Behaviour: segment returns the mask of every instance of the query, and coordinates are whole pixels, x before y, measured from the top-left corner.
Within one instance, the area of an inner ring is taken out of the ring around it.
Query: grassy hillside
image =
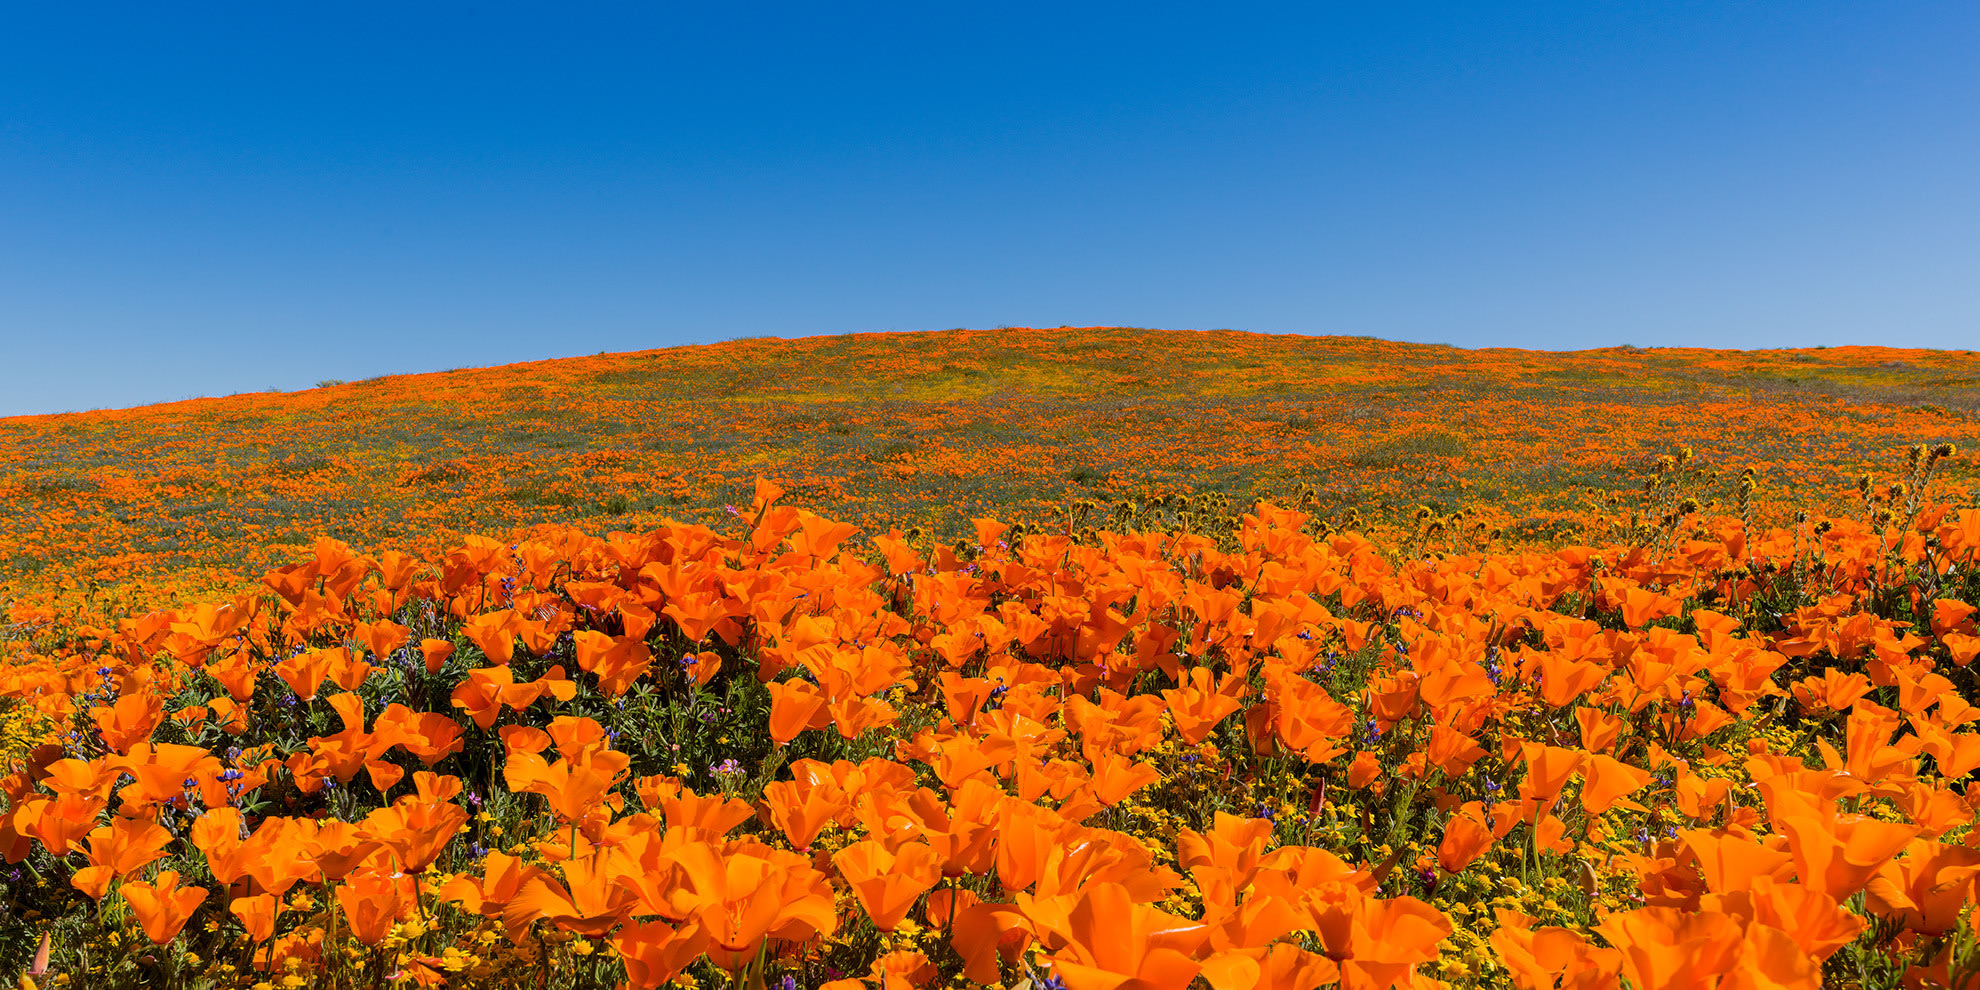
[[[1915,442],[1974,444],[1980,407],[1980,355],[1850,347],[1756,352],[1617,348],[1568,353],[1461,349],[1354,338],[1063,327],[767,339],[340,383],[297,393],[257,393],[136,408],[0,420],[0,583],[23,589],[71,583],[226,586],[329,534],[359,545],[431,545],[457,534],[569,521],[596,533],[674,518],[718,524],[758,475],[777,478],[806,506],[877,532],[895,525],[953,537],[972,515],[1058,520],[1081,498],[1107,513],[1117,501],[1205,491],[1289,499],[1304,488],[1314,512],[1367,527],[1466,508],[1513,540],[1572,539],[1629,511],[1613,497],[1639,485],[1646,465],[1681,441],[1695,448],[1698,463],[1730,474],[1757,469],[1762,505],[1847,506],[1858,473],[1894,471],[1898,449]],[[1955,496],[1973,477],[1957,460],[1940,479]],[[1730,498],[1730,475],[1700,483],[1703,496]]]

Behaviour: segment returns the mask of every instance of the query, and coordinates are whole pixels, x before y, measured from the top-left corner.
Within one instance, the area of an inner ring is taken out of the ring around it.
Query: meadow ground
[[[1971,435],[1980,407],[1980,355],[1889,350],[1476,352],[1366,340],[1087,328],[775,339],[378,380],[126,410],[0,420],[0,747],[0,976],[36,986],[651,986],[1175,988],[1938,986],[1980,975],[1976,676],[1980,535]]]

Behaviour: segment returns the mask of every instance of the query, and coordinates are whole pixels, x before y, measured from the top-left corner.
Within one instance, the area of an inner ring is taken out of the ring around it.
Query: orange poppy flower
[[[659,811],[670,827],[677,829],[696,829],[709,833],[709,838],[721,836],[753,817],[756,811],[748,802],[719,795],[701,795],[685,787],[676,778],[653,776],[639,779],[635,785],[636,792],[647,809]]]
[[[1898,920],[1906,930],[1926,936],[1941,936],[1953,931],[1967,912],[1980,876],[1980,850],[1916,839],[1908,845],[1904,856],[1891,860],[1865,887],[1867,907],[1877,914]]]
[[[1558,708],[1571,704],[1587,692],[1596,688],[1610,676],[1611,669],[1606,665],[1578,660],[1566,655],[1550,651],[1538,654],[1535,664],[1542,698],[1549,707]]]
[[[1429,905],[1408,896],[1379,900],[1366,896],[1356,888],[1343,885],[1326,892],[1325,898],[1312,903],[1315,930],[1319,935],[1326,956],[1340,964],[1343,990],[1386,990],[1408,981],[1416,966],[1437,957],[1437,945],[1454,930],[1448,918]]]
[[[704,650],[684,658],[686,673],[697,686],[706,686],[721,670],[722,658],[718,653]],[[643,639],[644,633],[635,634],[629,631],[628,636],[637,635]]]
[[[288,657],[275,665],[276,673],[294,692],[302,702],[314,701],[321,684],[328,678],[335,663],[330,650],[312,650]]]
[[[1794,811],[1775,815],[1775,825],[1787,836],[1801,883],[1841,900],[1863,889],[1873,876],[1920,831],[1917,826],[1886,822],[1857,815],[1836,816],[1807,811]]]
[[[364,730],[363,699],[355,693],[346,692],[330,697],[330,704],[338,713],[344,725],[343,731],[330,736],[310,737],[310,753],[320,761],[318,765],[341,783],[348,783],[360,770],[377,761],[370,752],[371,737]],[[400,770],[395,766],[387,765],[381,768],[382,775],[394,783]]]
[[[354,652],[344,648],[323,651],[330,660],[328,675],[332,683],[347,691],[358,691],[373,668],[371,664]]]
[[[245,702],[251,699],[259,674],[267,665],[255,662],[245,647],[219,662],[208,664],[204,669],[226,689],[230,698],[236,702]]]
[[[1475,742],[1470,735],[1449,726],[1438,724],[1432,727],[1430,739],[1425,751],[1427,761],[1450,778],[1461,777],[1478,760],[1487,755],[1486,750]]]
[[[1592,753],[1606,752],[1611,749],[1627,723],[1619,717],[1596,708],[1583,706],[1576,708],[1575,713],[1582,749]]]
[[[297,881],[318,879],[322,874],[307,843],[310,833],[306,827],[291,819],[271,818],[264,820],[243,845],[240,856],[248,875],[260,890],[279,896],[286,893]]]
[[[651,667],[651,654],[644,640],[629,636],[615,637],[593,630],[580,630],[573,634],[577,661],[580,668],[599,677],[600,688],[607,698],[613,698],[623,693]]]
[[[1207,834],[1184,829],[1177,838],[1177,864],[1186,870],[1217,869],[1229,870],[1236,887],[1247,886],[1256,872],[1273,830],[1272,821],[1262,818],[1244,818],[1218,810],[1213,817],[1213,826]]]
[[[95,709],[90,715],[106,745],[119,754],[127,753],[136,745],[148,741],[153,731],[163,722],[165,714],[162,700],[148,690],[141,689],[135,693],[123,695],[111,706]]]
[[[1614,807],[1620,806],[1640,811],[1645,809],[1627,797],[1651,783],[1652,776],[1647,772],[1600,753],[1590,753],[1585,756],[1581,769],[1584,780],[1580,798],[1588,815],[1598,815]]]
[[[910,950],[898,949],[884,954],[875,960],[870,970],[869,980],[877,980],[880,986],[879,990],[914,990],[934,984],[941,976],[940,970],[925,954]]]
[[[135,778],[118,792],[123,803],[119,813],[131,817],[143,809],[171,802],[183,796],[189,778],[205,803],[215,807],[229,803],[226,787],[217,780],[223,768],[219,760],[202,747],[174,744],[158,744],[138,742],[125,757],[105,759],[105,768],[119,770]]]
[[[670,602],[660,611],[677,622],[684,637],[692,643],[703,643],[711,633],[721,636],[724,641],[734,645],[741,640],[741,627],[736,624],[734,617],[739,614],[730,600],[719,594],[691,594]]]
[[[593,936],[605,934],[625,920],[639,898],[635,891],[617,882],[628,867],[609,852],[596,851],[590,854],[564,860],[560,863],[569,887],[544,872],[525,882],[503,910],[505,921],[513,928],[541,918],[567,930]]]
[[[275,922],[280,909],[280,902],[275,894],[264,893],[250,896],[236,897],[229,903],[229,910],[242,924],[250,940],[257,943],[264,942],[273,936]]]
[[[790,742],[801,732],[811,728],[820,728],[829,723],[829,715],[820,720],[825,711],[826,699],[815,686],[800,680],[788,680],[767,685],[772,698],[772,703],[768,726],[772,740],[780,745]]]
[[[1619,990],[1622,953],[1613,948],[1592,946],[1580,933],[1560,927],[1531,928],[1531,918],[1500,907],[1496,912],[1499,925],[1489,939],[1500,961],[1506,965],[1517,985],[1528,990]]]
[[[1635,987],[1717,986],[1722,975],[1741,973],[1741,984],[1814,988],[1819,987],[1819,968],[1785,933],[1765,925],[1744,926],[1738,917],[1712,911],[1688,912],[1668,907],[1648,907],[1610,914],[1595,929],[1624,955],[1619,973]]]
[[[290,835],[300,843],[299,858],[313,864],[317,876],[325,882],[342,878],[372,855],[377,847],[356,824],[334,819],[292,819]]]
[[[390,933],[394,925],[406,915],[413,900],[413,878],[401,873],[367,869],[351,873],[336,887],[334,896],[341,908],[352,934],[365,944],[375,946]]]
[[[1338,982],[1340,969],[1332,960],[1281,941],[1268,947],[1219,953],[1203,962],[1203,975],[1213,990],[1308,990]]]
[[[466,711],[477,726],[485,730],[492,727],[504,707],[521,710],[546,697],[567,702],[576,696],[576,685],[564,677],[565,671],[561,666],[554,666],[537,680],[519,683],[514,680],[514,671],[507,665],[470,670],[466,678],[450,694],[451,706]]]
[[[248,710],[230,698],[225,696],[213,699],[209,704],[213,718],[213,723],[229,734],[238,735],[245,732],[250,726],[247,718]]]
[[[164,850],[173,840],[170,832],[154,822],[118,817],[109,824],[92,830],[87,837],[87,855],[90,865],[77,870],[70,878],[71,885],[100,902],[114,877],[132,874],[164,855]]]
[[[1119,803],[1132,793],[1161,779],[1161,773],[1151,764],[1135,761],[1119,753],[1107,752],[1092,761],[1092,787],[1095,798],[1104,806],[1111,807]]]
[[[483,860],[481,877],[457,876],[442,887],[438,896],[460,905],[463,910],[486,917],[503,919],[512,940],[520,941],[523,932],[534,916],[520,911],[511,916],[506,910],[508,906],[532,880],[544,875],[541,869],[499,851],[491,851]]]
[[[979,778],[967,782],[949,795],[949,806],[946,814],[937,809],[924,820],[921,834],[935,852],[943,875],[949,877],[986,873],[993,868],[993,827],[997,807],[1009,798],[1001,789]]]
[[[1622,610],[1625,623],[1631,630],[1640,629],[1655,620],[1677,614],[1682,606],[1681,600],[1673,597],[1639,587],[1630,587],[1624,593]]]
[[[1163,691],[1162,695],[1179,734],[1185,742],[1195,746],[1208,738],[1223,719],[1243,708],[1244,679],[1235,675],[1226,675],[1221,684],[1215,683],[1213,673],[1208,667],[1196,667],[1189,670],[1176,689]]]
[[[505,765],[503,778],[513,792],[542,794],[546,797],[551,811],[564,821],[582,824],[593,822],[609,800],[617,800],[611,792],[627,774],[631,756],[616,751],[601,750],[579,754],[578,758],[549,763],[536,753],[511,751]]]
[[[876,927],[883,932],[892,932],[920,896],[934,886],[941,877],[941,872],[931,849],[923,843],[906,843],[891,851],[881,842],[866,840],[851,845],[834,854],[833,861]]]
[[[704,952],[707,942],[706,936],[697,926],[689,925],[677,929],[659,921],[649,921],[626,925],[612,937],[612,944],[625,964],[628,983],[643,990],[652,990],[671,983],[677,975]]]
[[[455,652],[455,646],[451,641],[428,638],[420,640],[420,648],[425,670],[430,675],[438,674]]]
[[[955,913],[950,929],[950,943],[964,961],[964,973],[974,983],[995,985],[1000,979],[998,959],[1014,960],[1032,938],[1029,921],[1021,911],[1011,904],[984,902],[961,906]]]
[[[1354,730],[1354,711],[1334,700],[1320,685],[1277,668],[1269,668],[1266,676],[1273,703],[1277,741],[1294,751],[1302,753],[1310,763],[1324,763],[1345,750],[1340,743]]]
[[[434,775],[421,772],[421,794],[403,797],[391,806],[373,811],[363,820],[362,831],[369,840],[389,852],[401,871],[411,873],[422,871],[437,859],[468,817],[466,809],[436,796],[432,790]]]
[[[62,794],[51,800],[25,800],[12,809],[10,817],[20,829],[40,841],[52,855],[66,856],[77,843],[95,827],[98,814],[107,803],[106,798],[83,794]],[[9,862],[18,861],[10,856]]]
[[[438,712],[416,712],[402,704],[394,703],[387,706],[374,725],[368,749],[375,759],[393,748],[403,749],[430,767],[447,756],[462,751],[462,727],[452,719]]]
[[[1366,788],[1382,776],[1382,768],[1376,752],[1364,750],[1356,755],[1349,765],[1346,778],[1347,787],[1358,790]]]
[[[1097,882],[1087,885],[1077,897],[1019,901],[1032,922],[1051,931],[1061,947],[1045,958],[1070,990],[1184,990],[1203,968],[1192,958],[1209,936],[1206,926],[1134,901],[1125,887],[1115,883]]]
[[[247,855],[244,851],[246,843],[242,835],[244,826],[240,811],[232,806],[210,809],[193,822],[190,832],[191,841],[206,855],[209,871],[222,884],[231,884],[246,874]]]
[[[1464,804],[1447,822],[1437,852],[1438,863],[1446,873],[1456,874],[1462,871],[1489,849],[1494,839],[1493,831],[1486,821],[1482,802],[1472,801]]]
[[[491,665],[506,666],[512,660],[516,639],[521,628],[522,618],[512,610],[506,609],[484,613],[468,620],[461,626],[461,634],[478,647]]]
[[[1529,808],[1528,821],[1536,820],[1539,813],[1550,805],[1581,765],[1583,754],[1576,750],[1538,744],[1526,744],[1521,747],[1521,754],[1528,770],[1519,787],[1519,794],[1525,806]]]
[[[997,733],[981,735],[958,733],[940,741],[936,752],[930,760],[939,778],[950,787],[958,787],[987,770],[1015,758],[1020,750],[1017,741],[1006,735]]]
[[[832,934],[838,928],[831,889],[825,878],[800,857],[744,841],[732,844],[723,852],[706,843],[690,843],[671,854],[681,880],[670,901],[676,916],[691,919],[709,938],[707,957],[720,968],[734,972],[756,956],[767,938],[796,941]]]
[[[764,788],[764,797],[772,822],[783,831],[794,847],[801,851],[807,850],[825,825],[834,821],[852,806],[843,791],[829,781],[818,781],[799,776],[796,780],[771,783]]]
[[[1846,711],[1875,687],[1862,673],[1843,671],[1834,667],[1826,669],[1822,675],[1805,678],[1792,686],[1793,696],[1803,709],[1812,713],[1827,711]]]
[[[176,937],[199,904],[206,898],[208,891],[200,887],[179,887],[179,873],[171,870],[161,871],[151,882],[133,881],[122,885],[117,889],[137,917],[148,938],[156,945],[164,945]]]

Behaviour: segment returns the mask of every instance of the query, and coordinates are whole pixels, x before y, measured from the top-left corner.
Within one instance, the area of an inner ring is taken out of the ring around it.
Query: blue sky
[[[1578,348],[1617,344],[1761,347],[1856,343],[1962,347],[1980,340],[1980,4],[1824,3],[1299,4],[691,5],[261,4],[0,4],[0,360],[0,414],[116,406],[378,375],[768,335],[1067,323],[1359,334],[1470,346]]]

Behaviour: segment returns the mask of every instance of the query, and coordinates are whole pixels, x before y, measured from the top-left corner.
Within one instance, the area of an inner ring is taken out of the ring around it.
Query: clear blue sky
[[[1980,345],[1980,3],[1592,3],[1511,5],[803,4],[589,5],[274,3],[0,4],[0,415],[111,406],[379,375],[770,334],[1017,325],[1102,324],[1356,334],[1474,346],[1577,348],[1625,343],[1758,347],[1862,342],[1947,347]]]

